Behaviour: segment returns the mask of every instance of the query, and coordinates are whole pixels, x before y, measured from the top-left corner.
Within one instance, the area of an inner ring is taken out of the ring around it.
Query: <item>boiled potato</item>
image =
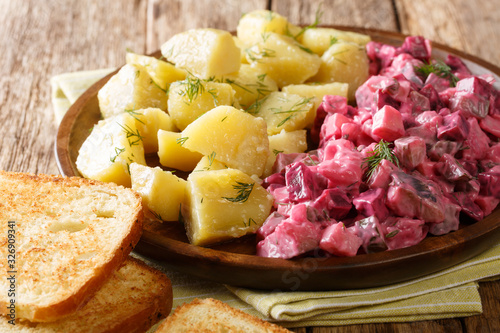
[[[369,65],[368,58],[366,54],[365,48],[355,43],[339,41],[331,46],[321,57],[321,65],[317,74],[308,81],[314,82],[343,82],[349,84],[348,96],[349,100],[354,100],[354,95],[356,90],[361,84],[365,82],[369,74]]]
[[[159,130],[157,134],[158,136],[158,153],[160,164],[164,166],[184,171],[192,171],[204,155],[197,152],[187,149],[184,145],[186,138],[182,137],[181,133]]]
[[[235,44],[240,50],[240,60],[242,64],[248,64],[248,62],[246,58],[245,48],[246,48],[242,41],[236,36],[233,36],[233,41],[234,39]]]
[[[126,62],[129,64],[135,64],[143,66],[151,77],[154,82],[163,90],[166,92],[169,86],[172,82],[185,79],[186,75],[186,71],[176,67],[173,65],[160,59],[150,56],[136,54],[131,52],[127,52],[126,57]]]
[[[193,171],[194,172],[205,171],[216,170],[227,169],[228,167],[223,163],[215,159],[215,152],[208,156],[203,156],[202,158],[196,166]]]
[[[215,153],[214,158],[232,168],[238,169],[250,175],[254,174],[258,176],[262,175],[267,159],[269,152],[269,143],[267,134],[265,121],[261,118],[255,117],[243,111],[230,106],[219,106],[204,114],[189,125],[186,129],[182,131],[182,137],[186,139],[184,143],[184,147],[208,156]]]
[[[187,181],[186,196],[186,202],[182,209],[183,216],[188,238],[191,244],[205,246],[233,238],[240,237],[249,233],[254,233],[265,221],[271,210],[273,199],[269,193],[251,177],[239,170],[233,169],[225,169],[200,172],[194,172],[190,174]]]
[[[206,112],[220,105],[237,105],[235,97],[235,92],[230,84],[208,81],[208,82],[192,76],[188,76],[186,80],[174,82],[171,86],[169,92],[168,107],[169,113],[177,127],[182,130],[188,126],[193,121]]]
[[[148,109],[132,110],[128,111],[127,113],[136,119],[136,126],[143,138],[144,154],[155,153],[158,151],[158,130],[161,129],[167,131],[177,131],[177,129],[168,113],[157,108],[146,108]]]
[[[161,221],[177,221],[180,213],[180,208],[184,200],[187,181],[178,177],[169,171],[165,171],[158,167],[153,168],[135,163],[130,164],[131,183],[132,189],[136,191],[140,194],[147,213],[152,215]]]
[[[116,116],[99,121],[82,145],[80,149],[76,162],[77,169],[84,177],[106,182],[113,182],[125,186],[130,187],[131,183],[129,167],[132,162],[134,162],[145,165],[144,151],[143,146],[142,137],[136,126],[136,119],[127,113],[123,113]]]
[[[279,88],[292,84],[300,84],[316,74],[321,64],[321,59],[315,54],[306,49],[291,37],[274,33],[264,33],[261,37],[261,41],[246,50],[246,57],[251,66],[262,72],[266,73],[277,83]]]
[[[313,97],[306,98],[299,95],[282,92],[273,92],[264,99],[255,115],[264,119],[267,124],[267,131],[268,135],[278,134],[283,130],[288,131],[292,131],[305,128],[310,118],[310,114],[316,112],[313,110],[314,104]]]
[[[334,82],[333,83],[319,84],[308,84],[290,85],[283,87],[282,91],[288,93],[299,95],[308,98],[314,98],[310,101],[314,102],[313,112],[310,112],[307,121],[307,127],[310,127],[313,123],[316,116],[316,111],[320,105],[324,96],[327,95],[337,95],[342,96],[347,98],[348,94],[348,83]]]
[[[302,35],[301,43],[306,47],[315,53],[321,56],[329,47],[338,41],[344,41],[356,43],[361,46],[365,46],[371,39],[368,35],[358,33],[330,28],[313,28],[311,29],[305,29]]]
[[[163,110],[167,110],[167,96],[165,92],[155,84],[151,77],[143,66],[130,64],[126,64],[99,90],[98,95],[99,105],[103,118],[107,118],[129,110],[136,110],[150,107],[159,108]]]
[[[271,153],[268,158],[265,169],[264,173],[264,177],[271,175],[273,166],[279,153],[301,153],[307,150],[307,130],[300,130],[289,132],[283,130],[278,134],[269,136],[269,146]]]
[[[288,22],[288,19],[275,12],[268,10],[256,10],[242,16],[238,22],[237,31],[237,36],[245,45],[252,45],[261,41],[262,34],[271,32],[285,35],[285,34],[293,36],[297,35],[301,29],[298,27]]]
[[[203,79],[207,79],[214,76],[222,75],[238,71],[241,63],[241,50],[236,46],[232,36],[229,32],[221,30],[205,28],[206,29],[192,29],[175,35],[161,46],[161,53],[168,61],[174,63],[177,67],[185,69],[191,73]]]
[[[230,84],[235,92],[235,97],[242,109],[249,109],[254,105],[256,101],[263,98],[273,91],[278,89],[276,82],[265,73],[258,70],[246,64],[242,64],[239,71],[235,73],[216,78],[218,81]]]

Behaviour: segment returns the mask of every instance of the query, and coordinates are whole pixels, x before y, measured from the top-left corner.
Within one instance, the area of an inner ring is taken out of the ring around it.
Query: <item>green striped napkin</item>
[[[348,325],[352,324],[386,322],[400,322],[469,316],[480,314],[482,309],[477,282],[483,279],[494,279],[500,275],[500,243],[484,253],[464,263],[434,274],[407,282],[377,288],[343,291],[303,292],[275,292],[238,288],[204,280],[178,272],[166,264],[133,254],[150,265],[162,271],[171,279],[174,293],[173,308],[197,298],[216,298],[236,308],[269,321],[275,322],[287,327]],[[52,99],[56,121],[59,122],[66,111],[82,92],[99,79],[113,70],[111,69],[62,74],[52,78],[51,82],[53,91]]]

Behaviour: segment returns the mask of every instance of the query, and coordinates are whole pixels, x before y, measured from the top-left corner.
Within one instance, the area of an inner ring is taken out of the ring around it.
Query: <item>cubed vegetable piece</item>
[[[169,113],[177,127],[181,130],[185,129],[189,124],[206,112],[220,105],[231,105],[235,104],[235,92],[229,84],[216,82],[208,82],[192,76],[188,76],[186,80],[174,82],[169,89],[168,100],[168,107]]]
[[[276,160],[277,155],[281,153],[287,154],[292,153],[302,153],[307,150],[307,130],[300,130],[289,132],[283,130],[278,134],[269,136],[269,147],[270,153],[267,161],[266,166],[264,173],[264,177],[271,175],[273,166]]]
[[[143,147],[142,136],[136,126],[136,119],[127,113],[123,113],[116,116],[99,121],[80,148],[76,162],[77,169],[83,177],[106,182],[113,182],[128,187],[131,185],[129,166],[133,162],[145,165],[144,151]]]
[[[152,107],[159,108],[163,110],[167,110],[167,93],[155,84],[151,77],[143,66],[138,65],[126,64],[100,89],[97,96],[101,113],[104,119],[126,111],[127,110],[134,110]]]
[[[308,52],[296,41],[292,38],[287,36],[274,33],[264,33],[261,37],[260,41],[246,50],[248,62],[254,67],[261,71],[266,73],[277,83],[279,88],[292,84],[299,84],[303,83],[317,73],[321,63],[321,59],[316,55]]]
[[[364,83],[368,77],[368,71],[369,65],[367,56],[364,47],[354,43],[348,42],[337,42],[330,47],[321,57],[321,65],[316,75],[310,78],[309,81],[314,82],[341,82],[348,83],[349,87],[348,96],[349,100],[354,101],[356,89]]]
[[[288,22],[287,18],[275,12],[267,10],[255,10],[241,16],[236,30],[237,32],[237,36],[245,45],[250,46],[261,41],[262,37],[262,34],[268,33],[287,34],[294,36],[300,32],[300,28]]]
[[[144,67],[153,80],[160,88],[166,92],[172,82],[185,79],[186,75],[186,71],[176,67],[169,63],[160,59],[150,56],[136,54],[131,52],[127,52],[126,57],[126,63],[131,64],[140,65]]]
[[[359,188],[359,184],[361,183],[363,172],[361,168],[363,158],[351,142],[343,139],[329,141],[325,149],[325,158],[318,166],[318,172],[330,180],[332,186]]]
[[[189,150],[190,149],[185,148],[185,142],[187,139],[180,134],[182,133],[159,130],[157,134],[158,136],[158,153],[160,164],[164,166],[184,171],[192,171],[201,159],[204,156],[198,152]]]
[[[206,113],[197,119],[186,128],[182,133],[182,137],[185,138],[184,147],[208,156],[215,152],[215,159],[233,168],[241,170],[247,174],[261,176],[266,165],[269,154],[269,141],[267,133],[265,121],[261,118],[255,117],[243,111],[230,106],[219,106]]]
[[[372,133],[376,136],[387,141],[391,142],[401,137],[405,134],[405,130],[401,114],[398,110],[390,106],[384,106],[373,115],[373,120]]]
[[[290,94],[282,92],[272,92],[262,102],[256,114],[257,117],[262,117],[267,124],[267,133],[270,135],[279,134],[282,130],[289,131],[293,131],[303,129],[305,128],[311,116],[315,112],[313,108],[314,106],[313,98],[309,96],[309,98],[294,94]]]
[[[318,211],[328,213],[328,217],[338,220],[342,219],[347,216],[352,207],[352,200],[347,196],[346,192],[338,188],[327,188],[316,198],[310,206],[314,208]]]
[[[422,138],[415,136],[410,136],[406,137],[400,138],[394,141],[395,149],[395,153],[400,163],[404,166],[410,170],[412,170],[418,165],[423,162],[426,157],[426,146],[425,142]]]
[[[347,98],[348,90],[348,84],[339,82],[331,82],[333,83],[319,84],[302,84],[290,85],[283,87],[282,91],[286,93],[294,94],[302,96],[308,98],[314,97],[314,103],[313,112],[310,113],[307,122],[307,128],[312,126],[316,116],[316,111],[320,105],[323,101],[324,96],[332,95],[341,96]]]
[[[429,233],[436,235],[441,235],[446,234],[452,231],[458,230],[460,222],[459,218],[460,216],[461,207],[450,200],[445,200],[445,207],[444,214],[445,216],[443,221],[438,223],[429,223]]]
[[[437,137],[441,140],[452,140],[460,142],[464,140],[468,137],[470,126],[465,117],[458,111],[450,114],[443,117],[443,124],[438,127]]]
[[[385,239],[383,235],[383,228],[380,224],[379,220],[375,216],[372,216],[356,221],[352,228],[355,233],[362,241],[362,247],[365,253],[374,253],[383,251],[387,250],[387,244],[385,243]]]
[[[262,99],[270,93],[277,90],[278,88],[275,81],[266,74],[247,64],[242,64],[239,71],[236,73],[226,75],[215,79],[217,81],[229,84],[231,85],[235,92],[235,97],[241,107],[251,113],[253,113],[258,106],[258,102],[257,101]]]
[[[404,248],[420,243],[426,236],[428,232],[428,227],[423,220],[406,218],[389,217],[389,219],[384,221],[382,227],[385,228],[385,242],[389,250]]]
[[[248,64],[248,62],[246,58],[246,54],[245,50],[246,46],[244,44],[237,36],[233,36],[233,41],[234,39],[235,44],[240,50],[240,56],[241,64]]]
[[[158,167],[153,168],[135,163],[131,163],[130,168],[132,189],[138,192],[141,196],[146,209],[147,214],[151,214],[160,221],[177,221],[179,217],[181,205],[183,204],[185,198],[186,182],[185,180],[176,176],[169,171],[165,171]]]
[[[356,235],[355,231],[351,228],[346,228],[344,224],[340,222],[331,225],[324,230],[319,246],[322,249],[328,252],[337,256],[355,256],[364,241]]]
[[[234,169],[225,169],[191,173],[187,181],[187,200],[182,209],[188,238],[191,244],[203,246],[242,236],[249,233],[254,233],[264,222],[269,215],[273,200],[272,196],[252,178],[241,171]]]
[[[177,129],[168,113],[158,108],[146,108],[148,109],[132,110],[126,112],[136,119],[136,125],[138,130],[142,137],[143,145],[145,154],[152,153],[156,153],[158,150],[158,130],[173,131],[177,131]]]
[[[498,138],[500,138],[500,116],[486,116],[485,118],[480,121],[480,126],[484,131],[493,135],[497,137]]]
[[[375,216],[380,221],[385,221],[389,215],[389,211],[386,205],[386,190],[382,188],[378,188],[374,189],[370,189],[362,193],[358,196],[353,199],[353,203],[358,213],[365,217]]]
[[[301,42],[303,45],[315,53],[321,56],[326,51],[334,44],[339,41],[352,42],[364,47],[371,39],[370,36],[358,33],[330,28],[314,28],[312,29],[305,29],[302,35]]]
[[[207,79],[211,77],[236,72],[240,69],[241,50],[236,45],[231,34],[223,30],[205,28],[203,29],[192,29],[175,35],[161,46],[161,53],[168,61],[173,63],[177,67],[185,69],[191,73],[203,79]]]

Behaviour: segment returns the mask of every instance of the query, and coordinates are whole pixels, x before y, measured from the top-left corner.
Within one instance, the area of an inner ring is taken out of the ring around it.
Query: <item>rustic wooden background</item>
[[[234,30],[241,15],[252,10],[265,8],[275,10],[296,24],[310,24],[320,4],[323,11],[321,23],[366,27],[401,32],[407,34],[418,34],[482,58],[500,67],[500,0],[309,0],[220,0],[123,0],[0,0],[0,48],[2,56],[0,64],[0,127],[0,169],[38,173],[58,173],[53,150],[56,128],[50,101],[50,77],[64,72],[121,66],[124,62],[125,50],[129,48],[139,53],[151,53],[173,34],[193,27],[209,27]],[[294,331],[304,332],[500,332],[500,282],[487,282],[479,284],[484,306],[484,315],[464,318],[399,324],[376,324],[331,328],[301,328]]]

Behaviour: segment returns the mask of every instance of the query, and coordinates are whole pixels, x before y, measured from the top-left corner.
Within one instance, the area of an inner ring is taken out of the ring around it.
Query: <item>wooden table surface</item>
[[[59,174],[53,152],[56,128],[50,101],[50,77],[64,72],[121,66],[124,62],[125,50],[130,49],[138,53],[149,53],[158,49],[161,44],[174,34],[194,27],[208,27],[234,30],[241,15],[255,9],[271,9],[287,17],[294,24],[311,24],[320,3],[323,13],[320,23],[366,27],[422,35],[430,39],[480,57],[500,67],[500,0],[310,0],[245,0],[211,0],[135,0],[131,1],[107,0],[0,0],[0,48],[2,56],[0,68],[0,125],[2,129],[0,139],[0,169],[26,172]],[[465,318],[405,323],[370,324],[341,327],[299,328],[297,332],[500,332],[500,282],[479,283],[484,314]]]

